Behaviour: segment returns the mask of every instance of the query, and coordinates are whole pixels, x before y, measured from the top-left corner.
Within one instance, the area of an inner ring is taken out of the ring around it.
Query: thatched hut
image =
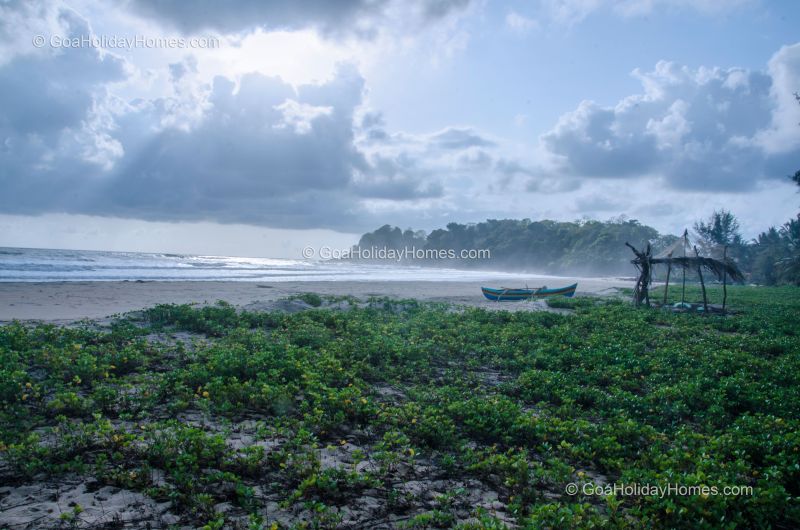
[[[636,256],[631,262],[639,272],[633,295],[634,303],[637,307],[643,303],[650,307],[649,289],[652,282],[653,268],[658,265],[666,266],[667,270],[664,297],[664,304],[666,304],[671,273],[673,269],[680,269],[682,273],[682,289],[681,304],[685,305],[686,271],[694,271],[698,273],[703,295],[703,311],[708,314],[708,303],[703,275],[703,271],[715,275],[723,284],[724,296],[722,308],[724,312],[727,295],[727,280],[742,281],[744,276],[734,261],[727,257],[727,249],[722,249],[721,258],[705,256],[701,256],[696,246],[691,244],[688,237],[688,231],[685,231],[682,237],[669,247],[656,256],[653,256],[649,242],[644,251],[640,251],[630,244],[626,243]]]

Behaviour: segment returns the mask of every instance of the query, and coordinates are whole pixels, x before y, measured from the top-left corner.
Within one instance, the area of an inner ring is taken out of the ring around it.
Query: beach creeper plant
[[[399,520],[410,527],[501,528],[508,522],[522,528],[786,528],[800,527],[800,336],[795,325],[800,303],[797,288],[753,288],[729,286],[730,315],[703,317],[633,309],[620,301],[593,298],[554,303],[568,313],[490,311],[383,299],[348,305],[347,311],[316,308],[292,314],[238,311],[227,303],[201,307],[160,305],[105,329],[12,323],[0,328],[0,481],[13,486],[78,476],[168,502],[180,525],[195,527],[330,528]],[[564,487],[572,483],[751,487],[747,494],[646,496],[568,494]],[[56,524],[80,524],[89,510],[72,517]],[[484,497],[494,507],[487,513],[473,508]],[[419,494],[436,486],[436,496]]]

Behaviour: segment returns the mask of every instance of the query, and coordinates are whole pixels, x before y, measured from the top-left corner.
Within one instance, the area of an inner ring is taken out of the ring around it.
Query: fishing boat
[[[546,287],[534,288],[497,288],[481,287],[482,292],[487,299],[494,301],[517,301],[542,298],[554,296],[559,296],[572,297],[576,291],[577,283],[564,287],[551,289]]]

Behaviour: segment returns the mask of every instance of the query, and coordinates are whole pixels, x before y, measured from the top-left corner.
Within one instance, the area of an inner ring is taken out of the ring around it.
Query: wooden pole
[[[706,291],[703,278],[701,265],[698,262],[697,270],[701,285],[703,299],[704,315],[708,315],[708,308]],[[695,255],[699,258],[699,253],[696,246],[694,246]]]
[[[668,268],[666,278],[664,294],[663,301],[663,305],[667,305],[668,297],[668,293],[669,283],[671,271],[671,262],[668,262]],[[672,254],[671,251],[668,255],[668,259],[672,257]]]
[[[682,305],[685,304],[685,295],[686,275],[686,269],[687,268],[683,267],[682,290],[681,297],[681,301]]]
[[[651,283],[652,279],[651,249],[649,242],[646,247],[645,255],[646,259],[646,278],[644,279],[645,283],[645,298],[647,308],[651,307],[649,295],[649,287]]]
[[[726,310],[727,292],[727,286],[726,288],[727,280],[727,272],[728,271],[724,270],[723,275],[723,294],[722,311],[724,315]],[[727,265],[727,251],[728,247],[726,244],[723,249],[723,262]]]
[[[686,267],[683,267],[682,288],[681,301],[682,305],[685,304],[685,297],[686,275]],[[684,240],[683,247],[683,257],[686,257],[686,248],[688,245],[688,230],[686,228],[683,236]]]

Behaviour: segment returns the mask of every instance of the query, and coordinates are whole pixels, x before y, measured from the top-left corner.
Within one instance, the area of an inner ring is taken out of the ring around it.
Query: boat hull
[[[483,295],[488,299],[494,301],[519,301],[543,298],[554,296],[561,296],[570,297],[574,296],[577,287],[577,283],[565,287],[549,289],[548,288],[536,289],[510,289],[481,287]]]

